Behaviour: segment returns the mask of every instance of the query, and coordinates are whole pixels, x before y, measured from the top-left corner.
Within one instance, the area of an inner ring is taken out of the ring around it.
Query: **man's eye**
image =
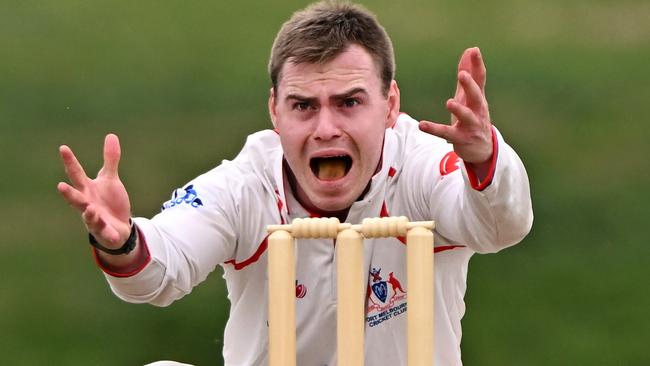
[[[309,109],[310,108],[310,104],[307,102],[297,102],[293,104],[293,109],[296,110],[301,111],[305,111]]]
[[[353,98],[348,98],[343,100],[343,106],[349,108],[353,107],[359,104],[359,102],[357,99]]]

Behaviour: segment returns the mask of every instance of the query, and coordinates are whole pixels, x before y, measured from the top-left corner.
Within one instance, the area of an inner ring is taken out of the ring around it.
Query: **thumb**
[[[104,164],[100,173],[108,177],[118,177],[118,168],[121,155],[121,150],[119,140],[116,134],[109,134],[105,137],[103,154],[104,160]]]

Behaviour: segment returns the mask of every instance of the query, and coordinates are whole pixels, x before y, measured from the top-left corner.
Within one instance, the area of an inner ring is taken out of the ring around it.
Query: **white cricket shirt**
[[[219,265],[223,267],[231,305],[229,319],[225,330],[223,355],[226,365],[267,365],[267,241],[266,225],[290,222],[294,218],[311,216],[294,198],[283,173],[283,154],[278,135],[272,129],[251,134],[239,155],[191,181],[163,205],[164,210],[151,219],[135,218],[152,258],[140,271],[125,278],[104,270],[113,292],[125,301],[165,306],[187,294]],[[528,179],[522,162],[494,128],[494,152],[490,176],[480,183],[458,158],[446,141],[419,131],[417,121],[402,113],[393,127],[386,130],[381,168],[372,178],[367,194],[350,208],[346,222],[360,223],[364,218],[382,216],[407,216],[411,221],[432,220],[436,222],[435,243],[435,366],[461,366],[461,320],[465,311],[464,299],[468,261],[473,254],[494,252],[517,243],[529,232],[533,220]],[[365,357],[366,365],[406,365],[406,317],[409,287],[406,277],[406,249],[402,238],[366,239],[364,266],[367,270]],[[333,240],[296,240],[296,291],[297,365],[336,366],[336,248]]]

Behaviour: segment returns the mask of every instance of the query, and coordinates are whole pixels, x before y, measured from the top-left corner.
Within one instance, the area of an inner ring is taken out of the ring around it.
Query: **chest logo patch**
[[[394,272],[390,272],[386,281],[381,277],[381,268],[371,268],[367,292],[367,315],[366,320],[369,326],[373,327],[383,322],[399,315],[406,311],[406,292]]]
[[[373,268],[370,272],[372,279],[373,284],[371,286],[372,291],[377,298],[382,302],[386,302],[388,291],[388,289],[386,281],[382,281],[382,277],[380,275],[381,269]]]

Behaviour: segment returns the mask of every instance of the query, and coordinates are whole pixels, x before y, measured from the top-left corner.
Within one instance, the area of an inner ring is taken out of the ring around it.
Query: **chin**
[[[344,197],[336,196],[338,197],[321,198],[316,200],[314,206],[321,211],[334,212],[342,211],[347,209],[353,204],[354,200],[348,197],[342,198]]]

